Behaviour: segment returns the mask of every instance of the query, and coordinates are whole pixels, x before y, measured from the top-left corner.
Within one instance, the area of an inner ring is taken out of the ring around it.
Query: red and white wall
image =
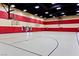
[[[62,31],[71,32],[79,32],[79,16],[73,15],[75,16],[63,16],[62,19],[53,18],[47,19],[44,23],[45,27],[49,28],[46,30],[51,31],[60,31],[64,32]]]
[[[18,9],[12,8],[10,9],[15,10],[10,13],[12,14],[10,14],[12,19],[8,19],[8,15],[6,11],[7,9],[8,9],[6,5],[4,5],[6,8],[6,10],[3,8],[2,4],[0,4],[0,33],[9,33],[18,32],[25,32],[26,30],[26,29],[23,31],[22,29],[23,25],[25,27],[27,26],[32,27],[33,30],[31,31],[41,31],[44,26],[43,23],[43,19],[35,16],[31,14],[27,13],[24,12]]]
[[[64,32],[62,31],[69,32],[79,32],[79,16],[64,16],[62,19],[52,18],[44,20],[44,19],[38,17],[26,12],[26,13],[20,10],[15,8],[10,8],[13,10],[15,10],[11,12],[11,18],[13,19],[8,19],[8,15],[6,11],[7,9],[8,9],[6,5],[4,5],[6,8],[6,10],[3,8],[2,4],[0,4],[0,33],[12,33],[21,32],[25,32],[26,30],[27,29],[23,30],[22,29],[23,25],[25,28],[27,26],[32,27],[32,32],[41,31],[60,31]]]

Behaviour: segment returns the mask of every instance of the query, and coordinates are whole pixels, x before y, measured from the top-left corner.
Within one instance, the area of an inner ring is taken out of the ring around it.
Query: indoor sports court
[[[0,3],[0,56],[79,56],[79,3]]]

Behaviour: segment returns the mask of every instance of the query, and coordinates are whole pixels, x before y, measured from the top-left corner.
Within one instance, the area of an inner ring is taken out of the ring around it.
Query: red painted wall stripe
[[[26,28],[25,27],[23,31],[22,28],[23,27],[14,27],[4,26],[0,26],[0,34],[3,33],[15,33],[22,32],[26,32]],[[43,28],[32,28],[32,31],[29,32],[32,32],[43,31],[45,29]]]
[[[14,13],[14,19],[20,21],[28,22],[32,23],[43,24],[43,22],[39,20],[34,19],[22,16],[16,15]]]
[[[79,28],[49,28],[44,31],[53,31],[64,32],[79,32]]]
[[[79,32],[79,28],[32,28],[32,31],[31,32],[44,31],[52,31],[65,32]],[[22,27],[10,27],[4,26],[0,26],[0,34],[3,33],[15,33],[22,32],[26,32],[26,29],[22,30]]]
[[[14,14],[10,14],[11,18],[13,18],[15,20],[26,22],[35,23],[39,24],[43,24],[43,21],[37,20],[38,19],[33,19],[31,18],[18,15]],[[7,19],[8,21],[8,14],[5,12],[4,11],[0,11],[0,18]]]
[[[50,21],[46,22],[39,20],[26,17],[14,14],[10,14],[12,15],[10,16],[16,20],[26,22],[34,23],[47,25],[56,24],[72,24],[79,23],[79,19],[67,20],[55,21]],[[6,12],[2,11],[0,11],[0,18],[7,19],[8,21],[8,14]]]
[[[79,23],[79,19],[70,20],[56,21],[44,22],[39,20],[33,19],[26,17],[13,14],[11,14],[11,16],[12,18],[14,15],[14,19],[17,20],[21,21],[35,23],[48,25],[46,24],[69,24],[74,23],[72,24]],[[58,31],[61,32],[59,31],[64,32],[79,32],[79,29],[77,28],[32,28],[32,31],[30,32],[43,31]],[[0,26],[0,33],[14,33],[21,32],[26,32],[26,29],[23,30],[25,31],[22,31],[22,27],[16,27],[4,26]],[[6,12],[0,11],[0,18],[1,18],[9,20],[7,19],[8,17]]]
[[[73,24],[78,23],[79,25],[79,19],[75,19],[73,20],[68,20],[56,21],[52,21],[44,22],[45,25],[56,24]]]
[[[0,11],[0,18],[7,19],[8,19],[8,15],[7,17],[8,14],[6,12],[2,11]]]

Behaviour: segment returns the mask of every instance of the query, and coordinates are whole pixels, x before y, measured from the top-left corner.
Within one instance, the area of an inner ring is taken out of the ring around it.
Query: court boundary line
[[[31,51],[18,47],[7,43],[1,42],[0,43],[13,47],[21,50],[27,52],[40,56],[42,56],[42,55]]]
[[[58,40],[54,39],[52,39],[56,41],[57,45],[56,46],[48,55],[49,56],[58,48],[59,44]]]
[[[11,44],[5,43],[5,42],[0,42],[1,43],[17,48],[21,50],[28,52],[38,55],[38,56],[44,56],[40,54],[12,45],[13,43],[10,43]],[[59,42],[55,39],[52,36],[51,38],[53,38],[53,40],[55,40],[57,44],[56,47],[47,56],[50,56],[58,47],[59,46]],[[11,38],[16,38],[16,37],[11,37]],[[20,41],[18,42],[19,43],[19,42],[22,42],[22,41]],[[23,40],[23,41],[26,41],[26,40]],[[14,43],[17,43],[17,42],[14,42]],[[49,38],[50,38],[50,37]],[[7,38],[8,39],[8,38]]]
[[[79,45],[78,33],[77,35],[78,32],[76,32],[76,37],[78,45]]]

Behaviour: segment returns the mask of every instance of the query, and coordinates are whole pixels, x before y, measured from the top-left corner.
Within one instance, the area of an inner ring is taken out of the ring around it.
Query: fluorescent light
[[[40,6],[35,6],[36,9],[40,8],[38,7]]]
[[[79,10],[75,11],[78,12],[79,12]]]
[[[79,6],[79,3],[77,3],[77,6]]]
[[[12,5],[10,6],[14,8],[15,6],[16,5]]]
[[[26,12],[28,10],[24,9],[23,11]]]
[[[45,12],[45,14],[48,14],[50,12]]]
[[[39,14],[34,14],[37,16]]]
[[[67,15],[62,15],[65,16]]]
[[[58,10],[59,10],[62,8],[60,7],[55,8]]]
[[[52,3],[50,4],[54,4],[56,3]]]
[[[51,16],[52,16],[52,14],[48,15]]]
[[[66,13],[62,12],[61,15],[62,13],[62,15]]]

